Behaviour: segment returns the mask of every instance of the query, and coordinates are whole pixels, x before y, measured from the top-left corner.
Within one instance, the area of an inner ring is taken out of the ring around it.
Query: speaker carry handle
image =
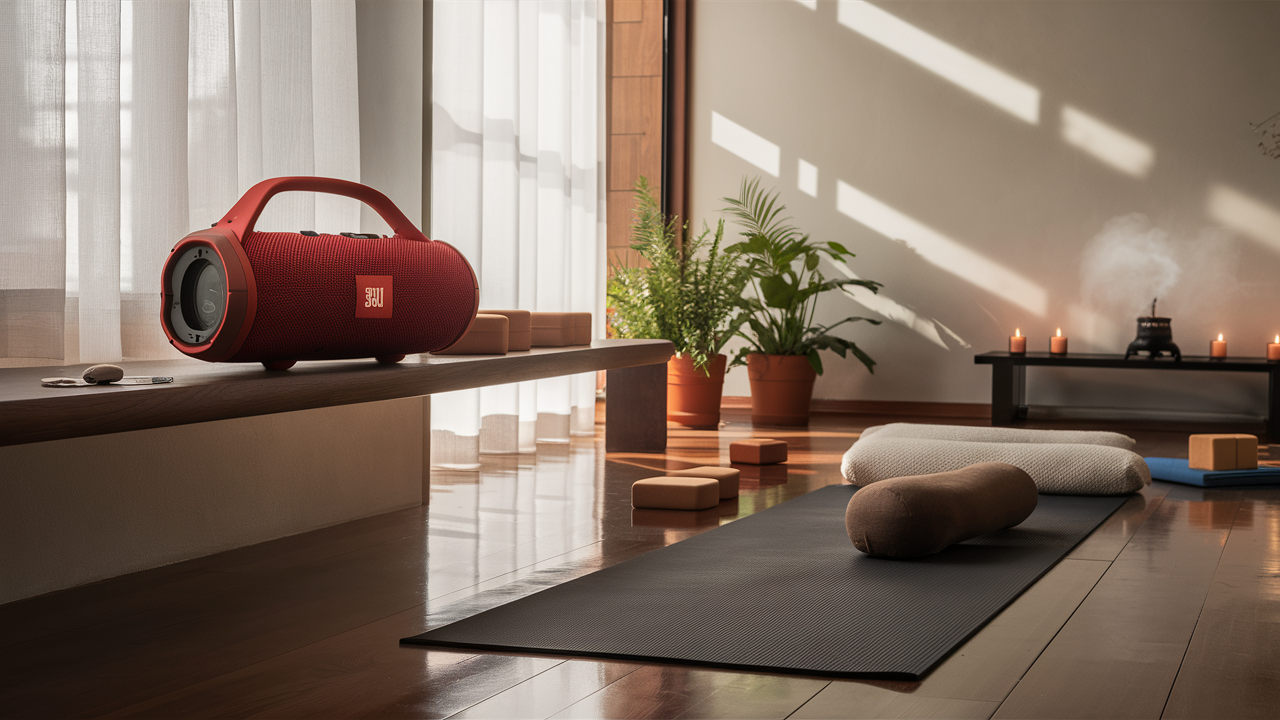
[[[241,242],[252,232],[257,220],[268,201],[277,193],[296,191],[325,193],[353,198],[369,206],[390,226],[394,234],[411,240],[428,241],[426,237],[383,193],[364,185],[340,179],[312,176],[275,177],[258,183],[246,192],[214,227],[230,229]]]

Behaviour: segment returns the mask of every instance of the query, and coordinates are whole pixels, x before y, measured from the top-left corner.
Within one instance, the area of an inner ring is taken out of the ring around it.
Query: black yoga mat
[[[829,486],[677,543],[408,639],[404,643],[510,652],[532,652],[695,664],[729,668],[842,676],[917,679],[1018,596],[1123,503],[1124,497],[1041,496],[1034,514],[1019,526],[961,543],[930,557],[906,561],[869,558],[853,548],[844,528],[844,510],[855,489],[851,486]]]

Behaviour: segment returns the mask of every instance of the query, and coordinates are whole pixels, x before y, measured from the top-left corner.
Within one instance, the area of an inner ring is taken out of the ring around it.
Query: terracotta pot
[[[718,426],[722,393],[726,366],[726,355],[717,354],[708,365],[709,376],[695,367],[693,359],[686,354],[679,357],[672,357],[667,363],[667,420],[691,427],[714,428]]]
[[[806,356],[749,354],[746,358],[752,398],[752,424],[759,425],[808,426],[810,406],[816,374]]]

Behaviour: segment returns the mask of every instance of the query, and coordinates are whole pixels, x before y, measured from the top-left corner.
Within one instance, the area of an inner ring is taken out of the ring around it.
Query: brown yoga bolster
[[[887,558],[912,558],[936,553],[955,543],[1019,524],[1035,510],[1038,498],[1036,485],[1027,473],[1013,465],[992,462],[975,464],[951,472],[893,478],[873,483],[855,492],[846,510],[846,530],[855,547],[868,555]]]

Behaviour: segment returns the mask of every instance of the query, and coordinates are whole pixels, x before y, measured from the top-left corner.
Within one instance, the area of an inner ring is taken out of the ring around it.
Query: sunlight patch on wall
[[[798,164],[798,189],[807,194],[813,197],[817,197],[818,193],[818,171],[817,167],[803,159],[799,159]]]
[[[1081,149],[1112,168],[1135,177],[1144,177],[1155,162],[1155,151],[1151,146],[1069,105],[1065,105],[1061,112],[1062,137],[1068,143]]]
[[[936,327],[940,328],[961,346],[967,349],[972,348],[972,345],[965,340],[955,332],[935,318],[931,320]]]
[[[744,127],[713,111],[712,115],[711,138],[712,142],[775,177],[779,177],[780,163],[780,147]]]
[[[842,181],[837,181],[837,209],[842,213],[886,237],[904,242],[932,264],[1041,317],[1047,313],[1047,293],[1044,288],[1013,271],[973,251],[956,241],[904,214]]]
[[[796,0],[794,1],[806,7],[811,10],[817,10],[817,0]]]
[[[1280,251],[1280,212],[1271,206],[1224,185],[1215,185],[1210,192],[1207,205],[1207,210],[1210,216],[1222,224],[1247,236],[1275,251]]]
[[[1035,87],[987,63],[863,0],[839,0],[837,20],[847,27],[1028,123],[1039,124],[1040,91]]]
[[[902,325],[914,331],[931,342],[946,350],[950,349],[938,332],[934,322],[921,317],[914,311],[903,306],[882,293],[876,293],[864,287],[852,286],[840,288],[844,293],[859,304],[891,321]],[[861,279],[843,262],[828,259],[828,262],[849,279]],[[964,347],[970,346],[948,329],[947,332],[957,339]]]

